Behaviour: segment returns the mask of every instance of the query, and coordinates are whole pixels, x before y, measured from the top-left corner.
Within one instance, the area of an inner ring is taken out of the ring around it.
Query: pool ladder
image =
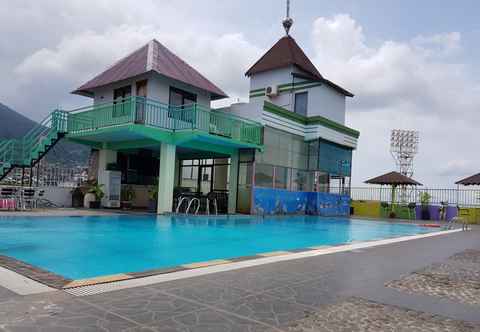
[[[188,197],[181,197],[178,204],[177,203],[176,213],[178,214],[180,213],[180,209],[182,205],[184,202],[188,202],[187,209],[186,207],[185,214],[189,214],[190,209],[193,207],[193,203],[196,203],[196,207],[194,213],[192,214],[197,215],[199,211],[201,203],[200,204],[200,199],[195,197],[190,199],[190,201]],[[217,202],[216,198],[207,197],[206,203],[207,214],[210,215],[210,200],[213,204],[215,216],[216,215],[218,214],[218,209]]]
[[[185,214],[189,214],[190,209],[191,209],[194,202],[196,202],[197,203],[196,208],[193,214],[197,215],[200,208],[200,200],[197,198],[191,198],[190,201],[188,197],[182,197],[179,202],[176,209],[176,213],[180,213],[180,209],[184,201],[188,202],[187,209],[186,207]]]

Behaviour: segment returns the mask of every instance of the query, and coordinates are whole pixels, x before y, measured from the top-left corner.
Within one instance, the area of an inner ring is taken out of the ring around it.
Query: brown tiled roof
[[[283,37],[266,52],[245,74],[246,76],[250,76],[254,74],[285,67],[295,65],[307,74],[306,79],[311,79],[320,81],[328,85],[346,96],[353,97],[353,94],[334,83],[324,78],[292,37],[288,35]]]
[[[92,96],[92,89],[152,71],[165,76],[193,86],[207,91],[212,94],[212,99],[218,99],[228,97],[223,91],[197,71],[156,40],[153,40],[117,62],[106,70],[71,93],[90,96]]]
[[[365,181],[365,183],[369,184],[392,185],[422,185],[422,184],[416,181],[411,178],[404,175],[400,173],[393,171],[377,177]]]
[[[275,44],[246,72],[245,76],[250,76],[257,73],[264,72],[269,70],[281,68],[292,65],[296,65],[301,69],[312,76],[317,79],[322,79],[323,77],[291,36],[288,35],[283,37]]]
[[[455,184],[466,185],[464,186],[475,185],[480,185],[480,173],[473,175],[463,179],[456,182],[455,183]]]

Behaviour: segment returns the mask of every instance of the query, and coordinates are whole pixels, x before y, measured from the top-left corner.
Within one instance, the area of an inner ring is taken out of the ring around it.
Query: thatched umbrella
[[[457,206],[460,205],[459,202],[459,197],[460,191],[459,187],[460,185],[467,186],[479,186],[480,184],[480,173],[478,173],[460,180],[454,183],[457,185]],[[480,197],[477,197],[477,200],[480,200]]]
[[[473,185],[480,185],[480,173],[476,173],[478,174],[473,175],[455,182],[455,184],[460,185],[468,186]]]
[[[368,180],[364,183],[370,184],[387,185],[392,186],[392,196],[391,194],[392,206],[393,206],[395,199],[395,190],[397,186],[417,186],[422,184],[398,172],[393,171]]]

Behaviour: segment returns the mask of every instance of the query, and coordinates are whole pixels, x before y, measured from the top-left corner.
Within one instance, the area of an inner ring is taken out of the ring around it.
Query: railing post
[[[173,131],[177,130],[178,120],[178,116],[176,107],[174,107],[172,112],[174,121],[173,120],[174,124],[173,127]]]
[[[130,107],[130,112],[131,112],[129,116],[130,120],[129,122],[134,123],[136,123],[138,120],[138,115],[136,111],[137,107],[136,108],[137,98],[136,96],[131,96],[130,99],[129,103],[131,104]]]
[[[197,120],[197,103],[195,103],[193,104],[193,108],[192,110],[193,114],[191,116],[191,128],[192,130],[195,129],[194,121],[196,124]]]

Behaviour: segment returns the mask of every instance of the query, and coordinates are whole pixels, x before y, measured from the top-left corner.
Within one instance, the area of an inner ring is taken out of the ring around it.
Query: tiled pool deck
[[[480,270],[480,228],[467,231],[380,246],[286,261],[132,288],[88,296],[76,297],[61,291],[22,296],[0,287],[0,331],[273,331],[480,331],[480,306],[478,302],[478,274]]]

